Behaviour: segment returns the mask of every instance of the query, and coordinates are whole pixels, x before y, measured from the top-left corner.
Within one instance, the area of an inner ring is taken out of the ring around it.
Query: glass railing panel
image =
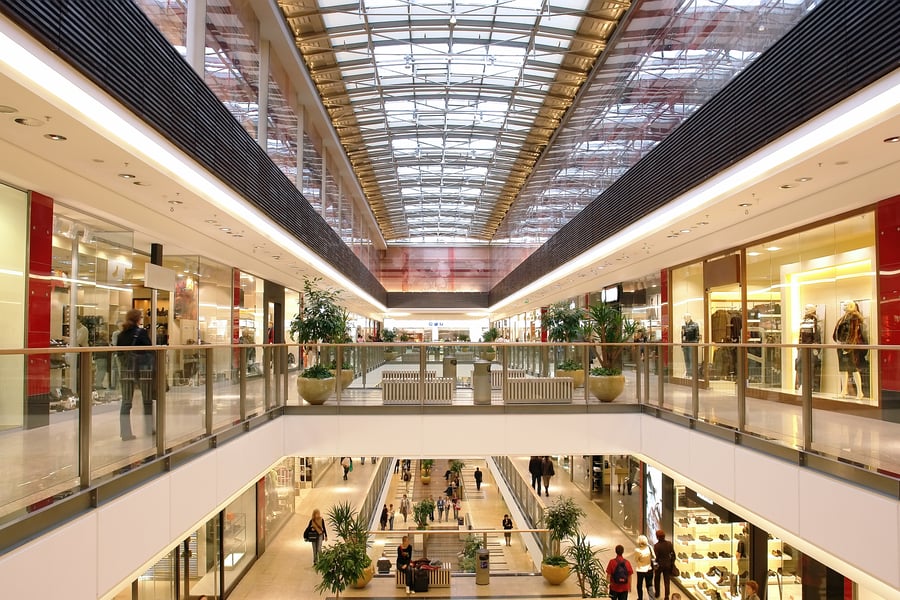
[[[688,372],[672,373],[672,361],[674,357],[682,357],[688,348],[675,344],[667,347],[667,363],[669,376],[665,382],[663,396],[662,408],[683,415],[692,415],[693,381]],[[683,369],[683,362],[677,367]]]
[[[140,350],[128,347],[117,350],[112,357],[116,364],[115,373],[116,386],[114,390],[97,391],[97,398],[103,397],[104,401],[95,403],[92,408],[91,439],[91,479],[94,480],[129,469],[135,463],[154,455],[156,447],[155,415],[157,352],[149,349]]]
[[[79,483],[78,446],[78,398],[70,381],[76,382],[80,362],[74,352],[23,356],[19,354],[0,356],[0,383],[4,390],[2,397],[3,417],[0,423],[0,452],[3,456],[5,476],[0,491],[0,521],[39,509],[70,493]],[[27,369],[28,377],[27,385],[23,385],[22,374]]]
[[[265,360],[264,346],[259,345],[240,346],[235,354],[235,380],[239,382],[239,378],[242,374],[246,381],[246,416],[250,417],[261,414],[265,411],[265,403],[267,391],[266,387],[267,383],[266,371],[272,367]]]
[[[708,423],[734,428],[739,428],[738,386],[740,385],[737,364],[742,354],[737,346],[730,345],[714,345],[698,351],[698,356],[704,355],[710,357],[709,361],[705,362],[703,370],[707,378],[701,381],[697,391],[697,418]]]
[[[195,347],[185,349],[170,349],[166,351],[168,370],[165,418],[166,447],[170,448],[201,436],[205,433],[206,395],[206,387],[199,385],[199,371],[194,369],[176,369],[171,367],[180,363],[185,364],[205,364],[208,347]],[[188,363],[181,359],[188,353],[193,361]]]
[[[210,346],[205,347],[208,359],[202,363],[201,381],[212,388],[213,400],[213,432],[239,421],[241,417],[240,406],[240,351],[238,347],[224,346]]]

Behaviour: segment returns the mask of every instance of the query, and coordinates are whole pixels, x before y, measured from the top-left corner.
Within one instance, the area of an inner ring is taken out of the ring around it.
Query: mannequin
[[[684,314],[684,325],[682,326],[681,339],[682,343],[698,343],[700,340],[700,331],[698,323],[694,322],[690,313]],[[691,378],[693,373],[692,356],[692,348],[684,345],[682,349],[684,357],[685,367],[685,378]]]
[[[855,302],[847,301],[844,306],[844,313],[835,327],[833,334],[833,340],[839,344],[850,346],[867,344],[863,329],[863,320]],[[841,378],[841,388],[840,392],[842,396],[849,396],[849,382],[851,375],[855,386],[857,399],[863,399],[862,383],[859,369],[860,365],[865,359],[868,350],[857,350],[850,348],[841,348],[837,349]]]
[[[807,304],[804,308],[804,317],[800,324],[799,329],[798,343],[820,345],[822,341],[817,312],[817,306],[813,304]],[[817,347],[811,351],[811,365],[813,369],[812,391],[819,391],[820,387],[821,365],[821,360],[820,356],[821,348]],[[799,390],[801,385],[802,375],[802,367],[799,352],[795,362],[795,369],[796,373],[795,382],[795,389]]]

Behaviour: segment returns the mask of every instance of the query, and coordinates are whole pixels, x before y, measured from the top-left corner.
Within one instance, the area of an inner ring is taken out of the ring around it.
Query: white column
[[[268,152],[268,106],[269,90],[268,85],[270,74],[270,46],[269,41],[260,37],[259,52],[259,75],[258,98],[258,109],[257,140],[261,147]]]
[[[205,62],[206,4],[206,0],[190,0],[187,4],[186,43],[186,58],[189,64],[200,76],[204,78]]]

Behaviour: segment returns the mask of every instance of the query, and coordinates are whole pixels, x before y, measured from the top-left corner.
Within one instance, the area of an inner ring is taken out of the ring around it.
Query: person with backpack
[[[620,544],[615,547],[616,556],[608,562],[606,571],[608,576],[610,597],[613,600],[627,600],[628,594],[631,588],[630,578],[634,571],[629,561],[624,558],[624,546]]]

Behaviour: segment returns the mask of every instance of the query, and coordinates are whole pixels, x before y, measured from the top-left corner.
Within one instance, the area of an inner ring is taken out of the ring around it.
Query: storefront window
[[[672,270],[672,341],[677,344],[703,342],[704,295],[703,270],[702,262]],[[672,373],[675,378],[690,379],[694,365],[692,361],[693,355],[689,347],[675,348],[672,358]],[[700,378],[704,378],[701,365],[697,364]],[[697,357],[702,364],[702,351]]]
[[[296,460],[293,456],[284,459],[266,474],[265,483],[265,537],[269,544],[273,538],[294,513],[295,499],[297,495],[298,483],[296,472]]]
[[[848,349],[813,352],[812,392],[819,396],[866,404],[878,404],[874,395],[877,363],[864,351],[854,351],[851,346],[878,341],[871,329],[877,321],[875,295],[874,214],[867,213],[747,248],[747,313],[748,341],[761,343],[762,349],[751,353],[748,376],[751,385],[793,393],[800,391],[800,375],[796,352],[766,348],[766,344],[796,344],[841,343]]]
[[[264,301],[264,280],[246,273],[240,273],[240,302],[238,323],[239,331],[238,344],[262,344],[266,342],[266,330],[263,319]],[[260,367],[261,353],[251,348],[247,354],[247,365],[248,373],[252,375],[261,373]]]
[[[228,506],[223,512],[223,532],[222,536],[223,552],[223,566],[225,570],[225,588],[230,589],[235,584],[242,572],[249,568],[256,550],[256,486],[251,486],[237,499]]]
[[[22,318],[26,313],[26,253],[28,230],[28,205],[26,193],[0,184],[0,244],[3,250],[0,254],[0,314],[4,323],[0,337],[0,348],[20,348],[26,345],[26,320]],[[0,379],[4,384],[4,393],[0,405],[3,417],[0,428],[19,427],[22,423],[24,400],[24,386],[10,384],[21,380],[24,366],[23,356],[0,356]]]

